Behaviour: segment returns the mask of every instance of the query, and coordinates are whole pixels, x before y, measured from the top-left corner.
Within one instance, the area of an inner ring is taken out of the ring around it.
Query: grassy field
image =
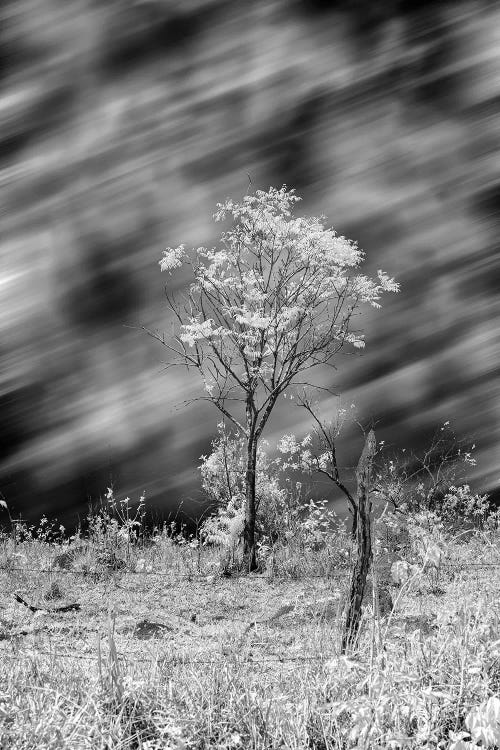
[[[329,551],[307,552],[291,566],[267,566],[260,574],[223,576],[218,551],[175,542],[167,533],[158,533],[152,543],[118,544],[112,549],[81,538],[61,545],[31,537],[22,542],[5,534],[0,549],[0,649],[1,653],[0,748],[11,748],[283,748],[477,748],[461,736],[471,728],[470,711],[496,708],[490,701],[500,693],[500,540],[476,534],[468,543],[449,547],[440,569],[413,575],[405,585],[390,587],[394,610],[374,615],[374,596],[367,596],[358,650],[343,657],[339,651],[347,571],[326,566]],[[490,714],[481,723],[494,734],[483,737],[482,747],[495,747],[496,725]]]

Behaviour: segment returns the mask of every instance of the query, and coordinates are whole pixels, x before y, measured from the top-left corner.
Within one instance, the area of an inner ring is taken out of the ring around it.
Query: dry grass
[[[98,551],[85,543],[68,566],[54,565],[54,558],[64,550],[32,540],[24,545],[5,539],[0,551],[0,646],[1,652],[0,747],[8,749],[93,748],[348,748],[451,747],[450,733],[462,731],[468,710],[500,690],[500,580],[495,569],[448,571],[438,577],[420,576],[402,589],[393,588],[394,613],[374,619],[372,605],[367,601],[358,651],[346,657],[339,655],[341,612],[345,573],[333,577],[285,578],[268,574],[226,577],[219,574],[217,553],[181,547],[164,538],[153,546],[131,549],[125,567],[100,564]],[[78,601],[81,609],[54,613],[54,607]],[[498,542],[484,547],[483,559],[495,558]],[[468,550],[450,549],[449,559],[467,558]],[[34,613],[15,599],[15,593],[39,609]],[[311,558],[305,567],[313,574]]]

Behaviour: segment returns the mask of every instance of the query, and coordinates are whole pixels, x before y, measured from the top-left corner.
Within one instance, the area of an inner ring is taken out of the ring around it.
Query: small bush
[[[445,422],[435,433],[428,447],[420,454],[412,453],[403,448],[389,455],[384,449],[380,452],[374,489],[376,496],[396,514],[401,516],[428,511],[437,515],[450,529],[480,528],[499,525],[500,514],[492,509],[487,496],[474,492],[466,481],[467,471],[477,463],[473,455],[475,444],[468,447],[464,441],[457,439],[449,423]]]
[[[206,542],[232,549],[238,546],[244,524],[246,455],[244,439],[227,432],[224,423],[219,423],[218,428],[218,436],[212,443],[212,453],[208,456],[202,456],[201,473],[203,489],[211,503],[214,510],[213,514],[205,520],[201,527],[201,538]],[[288,492],[280,485],[275,463],[267,456],[264,441],[257,450],[256,506],[257,538],[261,541],[274,540],[280,536],[283,524],[282,517],[286,512],[288,501]]]

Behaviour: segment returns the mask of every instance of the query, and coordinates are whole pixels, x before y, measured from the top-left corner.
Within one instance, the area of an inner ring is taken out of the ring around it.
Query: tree
[[[363,302],[377,308],[383,291],[398,291],[398,285],[385,272],[379,271],[377,281],[355,272],[365,256],[356,244],[324,226],[324,217],[294,217],[293,208],[299,198],[285,187],[247,194],[240,203],[229,199],[217,206],[215,221],[233,220],[229,229],[223,232],[217,249],[198,248],[190,258],[183,245],[166,249],[160,262],[161,270],[171,272],[186,263],[190,266],[193,279],[186,297],[181,302],[166,290],[168,304],[177,321],[178,331],[168,340],[158,332],[146,331],[162,342],[176,358],[172,363],[199,370],[207,394],[201,398],[209,401],[229,420],[244,439],[246,448],[244,554],[250,570],[255,569],[256,461],[259,440],[277,402],[288,387],[309,376],[311,369],[319,365],[333,364],[334,357],[347,345],[359,348],[364,346],[364,336],[351,326],[354,313]]]
[[[361,608],[366,586],[366,582],[373,558],[371,526],[372,509],[370,498],[372,467],[377,448],[374,430],[369,430],[356,470],[357,489],[356,494],[356,512],[357,522],[356,527],[357,553],[352,573],[341,649],[343,653],[356,642],[361,620]]]

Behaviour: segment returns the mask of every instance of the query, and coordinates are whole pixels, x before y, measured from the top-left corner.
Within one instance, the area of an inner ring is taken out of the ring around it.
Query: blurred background
[[[477,488],[494,491],[500,485],[500,258],[498,240],[500,197],[500,4],[483,0],[443,3],[406,0],[78,0],[3,0],[0,11],[0,489],[13,514],[35,519],[46,512],[68,522],[114,483],[116,496],[145,494],[149,504],[166,513],[181,502],[195,513],[201,490],[197,468],[216,431],[217,411],[196,405],[184,409],[181,402],[200,393],[197,378],[163,368],[168,352],[128,324],[170,329],[158,262],[166,245],[214,245],[220,226],[212,222],[216,201],[245,194],[250,174],[253,189],[286,184],[303,197],[299,213],[325,214],[338,232],[357,240],[367,254],[366,273],[383,268],[402,284],[401,294],[387,296],[383,309],[363,316],[368,346],[362,355],[340,359],[337,372],[317,373],[318,382],[338,390],[347,405],[354,401],[360,421],[377,420],[377,438],[418,450],[444,421],[476,444],[477,467],[470,474]],[[271,446],[284,431],[307,432],[303,416],[287,402],[276,414],[266,434]],[[342,449],[345,463],[354,463],[363,443],[359,429],[347,430]],[[334,400],[324,401],[324,415],[334,411]]]

